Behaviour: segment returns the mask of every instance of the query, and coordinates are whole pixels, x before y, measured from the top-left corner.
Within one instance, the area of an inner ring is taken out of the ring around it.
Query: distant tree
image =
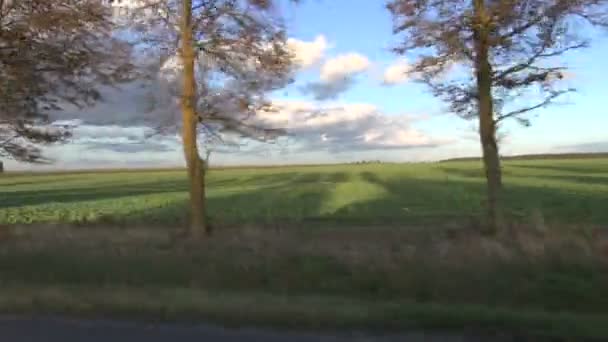
[[[488,226],[495,231],[500,222],[502,178],[497,139],[497,128],[504,119],[515,119],[524,124],[530,124],[526,114],[536,109],[549,105],[560,96],[574,89],[564,88],[557,81],[564,78],[566,69],[559,59],[565,52],[589,46],[589,25],[607,26],[608,20],[606,8],[608,0],[391,0],[387,6],[394,18],[394,32],[403,39],[394,51],[399,54],[413,53],[416,57],[410,73],[429,86],[434,95],[447,102],[451,111],[465,118],[478,118],[480,139],[487,180],[487,206]],[[529,104],[518,107],[514,100],[524,100]]]
[[[126,79],[132,69],[129,62],[130,46],[113,37],[111,15],[109,8],[94,0],[0,0],[0,156],[23,162],[41,163],[50,161],[41,153],[40,145],[62,141],[70,136],[69,127],[49,126],[49,114],[68,105],[74,105],[80,108],[90,105],[101,99],[98,90],[100,86],[111,85]]]
[[[287,49],[285,32],[271,0],[140,0],[141,5],[132,11],[128,24],[136,29],[142,42],[150,49],[163,52],[170,56],[179,55],[179,62],[175,65],[180,71],[180,77],[176,81],[182,84],[176,92],[180,105],[181,119],[174,118],[181,126],[181,134],[190,185],[190,236],[198,237],[211,232],[206,216],[205,187],[205,159],[200,156],[198,137],[200,133],[220,136],[225,133],[236,134],[262,140],[273,139],[285,132],[277,129],[268,129],[256,124],[255,115],[261,110],[273,110],[265,94],[286,85],[290,81],[292,56]],[[172,107],[168,105],[167,110],[172,112]],[[170,97],[168,103],[173,103]]]

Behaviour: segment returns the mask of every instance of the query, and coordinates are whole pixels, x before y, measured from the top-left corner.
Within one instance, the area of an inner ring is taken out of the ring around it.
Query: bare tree
[[[266,97],[268,92],[284,86],[290,81],[292,56],[287,49],[285,32],[273,6],[273,1],[265,0],[236,1],[232,0],[142,0],[142,5],[132,12],[130,24],[138,30],[141,41],[151,49],[180,57],[176,67],[181,70],[181,87],[177,90],[181,114],[181,134],[190,185],[190,235],[195,238],[211,232],[206,216],[205,189],[205,160],[201,158],[198,146],[199,133],[220,137],[223,132],[235,133],[260,140],[272,139],[282,134],[282,130],[264,128],[254,119],[257,112],[271,107]],[[168,97],[169,103],[167,110],[171,112],[172,99]]]
[[[40,145],[62,141],[70,136],[70,127],[49,125],[49,114],[71,104],[79,108],[91,105],[100,99],[99,87],[124,81],[131,75],[130,46],[113,37],[111,14],[108,8],[99,1],[91,0],[0,0],[0,156],[11,158],[23,162],[49,162],[41,153]]]
[[[394,32],[402,38],[402,43],[395,48],[395,52],[402,55],[412,53],[417,57],[410,71],[432,89],[434,95],[447,102],[451,111],[465,118],[478,118],[480,139],[487,182],[487,205],[488,227],[495,231],[500,225],[502,176],[496,133],[500,123],[507,119],[515,119],[524,124],[529,125],[528,112],[552,104],[558,97],[574,90],[563,86],[558,80],[564,78],[566,66],[559,62],[559,57],[571,50],[588,47],[589,39],[589,25],[607,26],[608,20],[606,8],[608,0],[390,0],[388,6],[394,20]],[[518,108],[515,100],[525,100],[526,104]]]

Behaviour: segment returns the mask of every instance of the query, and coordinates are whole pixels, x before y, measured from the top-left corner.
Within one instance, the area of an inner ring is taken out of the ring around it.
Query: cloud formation
[[[432,147],[443,145],[446,141],[433,138],[411,126],[420,118],[416,116],[404,115],[387,115],[374,105],[362,103],[331,103],[323,105],[314,102],[282,100],[274,102],[275,110],[260,112],[255,123],[268,127],[285,128],[289,134],[286,145],[268,145],[252,142],[244,142],[243,148],[216,148],[216,155],[222,156],[236,155],[246,157],[254,152],[267,153],[282,151],[287,159],[306,153],[328,153],[337,157],[354,153]],[[157,135],[150,138],[151,128],[143,126],[96,125],[83,123],[75,120],[70,124],[78,124],[74,130],[74,136],[70,144],[53,148],[50,156],[56,158],[59,163],[66,162],[73,164],[81,161],[85,167],[97,159],[98,163],[113,163],[124,166],[146,163],[153,166],[155,161],[163,165],[181,160],[180,138],[176,135]]]
[[[99,90],[103,99],[91,107],[77,108],[68,104],[64,105],[62,110],[56,111],[50,114],[50,118],[54,121],[73,120],[76,118],[82,123],[94,125],[113,126],[145,126],[149,122],[153,123],[157,120],[156,113],[152,113],[149,109],[156,100],[150,96],[153,90],[150,85],[143,82],[132,82],[134,83],[124,84],[114,87],[103,87]],[[159,84],[154,84],[152,88],[159,87]]]
[[[180,61],[177,56],[172,56],[166,60],[156,76],[151,80],[133,82],[112,87],[101,87],[100,92],[103,100],[91,107],[85,108],[79,108],[66,104],[62,110],[51,113],[51,120],[70,120],[74,118],[80,118],[84,123],[96,125],[141,126],[155,127],[173,125],[180,120],[180,116],[175,113],[179,110],[176,96],[179,79]],[[296,63],[300,70],[315,66],[322,61],[329,46],[326,37],[319,34],[313,41],[305,41],[292,38],[287,40],[288,47],[294,54]]]
[[[325,82],[332,82],[349,76],[358,74],[368,70],[371,64],[367,57],[357,53],[346,53],[348,54],[339,55],[326,61],[321,68],[320,79]]]
[[[396,85],[404,83],[409,80],[410,76],[408,73],[411,71],[411,65],[407,61],[402,59],[395,62],[387,67],[384,73],[383,78],[383,85]]]
[[[310,82],[300,87],[300,91],[304,94],[308,95],[312,95],[315,100],[320,101],[337,99],[340,95],[348,91],[355,83],[355,79],[353,76],[349,76],[330,82]]]
[[[592,142],[577,144],[562,146],[555,148],[560,152],[583,153],[599,153],[608,152],[608,141],[595,141],[597,142]]]
[[[55,122],[55,124],[69,125],[74,127],[72,130],[71,144],[82,147],[82,150],[98,152],[102,152],[106,151],[123,153],[154,152],[168,152],[177,150],[179,147],[179,138],[175,135],[154,135],[155,131],[149,127],[141,126],[96,125],[84,124],[79,120],[69,120],[71,121]]]
[[[312,41],[308,42],[293,38],[289,38],[287,41],[287,45],[289,49],[294,55],[294,61],[299,67],[303,69],[311,67],[317,64],[323,59],[325,52],[329,47],[326,39],[324,35],[319,35]]]
[[[440,145],[445,142],[430,137],[411,127],[411,118],[406,115],[387,115],[371,104],[336,104],[332,106],[322,107],[313,103],[304,101],[282,101],[274,103],[278,110],[259,114],[259,118],[266,125],[286,128],[302,151],[322,149],[332,153],[336,153],[368,150],[405,149],[419,147],[432,147]]]
[[[154,152],[154,153],[161,152],[176,152],[176,148],[165,142],[147,141],[127,143],[117,141],[113,142],[106,142],[96,141],[94,142],[88,142],[83,144],[86,150],[95,152],[104,151],[133,154],[131,153]]]
[[[154,81],[128,84],[115,88],[103,89],[102,94],[107,101],[98,103],[95,107],[82,109],[72,108],[57,113],[52,118],[76,124],[72,144],[52,149],[54,154],[70,164],[79,161],[88,164],[98,160],[104,163],[114,160],[120,164],[157,162],[162,159],[164,164],[181,160],[180,140],[174,129],[167,131],[168,135],[159,135],[149,138],[155,127],[164,127],[168,124],[178,125],[180,120],[171,86],[175,81],[174,76],[176,67],[175,58],[169,60]],[[285,128],[289,133],[289,150],[298,155],[325,153],[334,154],[336,158],[353,153],[382,150],[394,150],[438,146],[445,142],[430,137],[412,127],[415,117],[404,115],[387,115],[375,106],[368,104],[296,101],[285,100],[273,102],[278,111],[260,112],[254,123],[279,128]],[[367,57],[357,53],[347,53],[325,60],[319,67],[319,79],[304,86],[302,90],[312,94],[316,100],[332,99],[347,91],[355,84],[358,76],[368,71],[372,64]],[[290,39],[288,43],[295,54],[300,71],[318,65],[324,60],[328,45],[324,36],[320,35],[312,41]],[[271,149],[276,152],[278,147],[249,142],[245,148],[217,148],[217,155],[245,158],[253,152]],[[62,150],[72,155],[64,159]]]
[[[370,68],[371,63],[367,57],[357,53],[346,53],[327,60],[322,66],[320,72],[320,80],[315,82],[310,82],[299,89],[305,94],[311,94],[315,100],[325,100],[334,99],[351,88],[354,84],[356,80],[356,76],[361,74]]]
[[[382,76],[382,85],[387,86],[391,86],[403,84],[409,81],[423,80],[422,74],[413,70],[414,66],[405,59],[402,58],[395,61],[386,68]],[[467,78],[473,74],[471,63],[464,62],[450,61],[440,68],[435,68],[438,72],[432,79],[436,81],[450,81],[456,79]]]

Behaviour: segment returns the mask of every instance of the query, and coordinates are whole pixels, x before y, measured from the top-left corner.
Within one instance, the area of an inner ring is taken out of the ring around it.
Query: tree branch
[[[495,123],[497,124],[502,121],[509,118],[513,118],[526,113],[546,106],[551,104],[555,98],[567,93],[575,91],[574,89],[566,89],[568,90],[555,91],[551,93],[551,95],[546,98],[541,102],[533,106],[528,107],[509,112],[505,114],[500,115],[495,119]]]
[[[508,75],[522,71],[528,68],[532,68],[541,69],[538,67],[533,67],[534,63],[539,59],[553,57],[561,55],[566,52],[570,50],[581,48],[588,46],[588,42],[584,42],[577,44],[573,45],[547,53],[545,53],[547,46],[540,47],[538,51],[524,62],[515,65],[511,67],[499,72],[495,72],[495,76],[493,77],[493,81],[495,82],[505,78]]]

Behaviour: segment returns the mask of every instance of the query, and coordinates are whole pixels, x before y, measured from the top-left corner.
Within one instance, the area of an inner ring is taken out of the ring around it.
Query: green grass
[[[9,173],[0,176],[0,313],[62,313],[82,316],[104,314],[174,319],[205,319],[317,328],[321,327],[495,329],[564,336],[608,338],[608,287],[607,238],[588,239],[583,233],[591,226],[602,230],[608,223],[608,159],[509,161],[505,163],[505,205],[513,218],[530,223],[531,212],[541,210],[550,229],[546,236],[524,235],[524,246],[513,240],[489,240],[466,228],[483,211],[484,183],[480,162],[466,161],[427,164],[347,165],[212,170],[208,179],[210,214],[218,230],[212,239],[203,241],[176,241],[173,234],[186,218],[187,183],[183,170],[164,170],[29,174]],[[10,226],[8,240],[3,223]],[[531,253],[541,247],[542,254]]]
[[[282,327],[321,328],[466,330],[480,332],[489,330],[575,337],[608,337],[605,323],[608,319],[608,267],[597,259],[593,248],[568,246],[569,236],[558,245],[548,245],[546,254],[530,257],[503,243],[508,253],[503,258],[500,248],[474,233],[450,238],[436,232],[374,227],[346,229],[316,229],[257,227],[229,227],[205,241],[174,241],[169,228],[72,227],[34,226],[12,228],[12,239],[0,241],[0,313],[66,314],[81,317],[105,315],[163,320],[202,319],[225,323],[261,324]],[[555,230],[551,237],[560,237]]]
[[[479,214],[483,208],[484,181],[480,162],[468,162],[391,165],[349,165],[216,170],[209,172],[209,213],[217,222],[234,223],[287,222],[298,223],[313,221],[339,225],[389,223],[405,225],[466,219]],[[185,173],[179,170],[133,171],[43,174],[7,174],[0,177],[0,223],[18,224],[39,223],[112,223],[179,224],[185,217],[187,195]],[[518,161],[507,161],[504,168],[507,209],[516,216],[524,217],[532,210],[541,210],[550,222],[604,225],[608,221],[608,159]]]

